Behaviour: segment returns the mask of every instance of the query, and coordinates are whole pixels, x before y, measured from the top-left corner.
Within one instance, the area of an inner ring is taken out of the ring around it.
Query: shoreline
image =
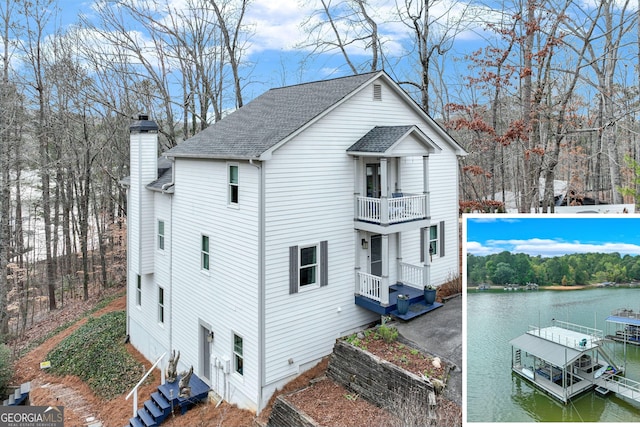
[[[567,286],[557,285],[539,286],[537,290],[543,290],[564,291],[581,290],[585,289],[598,288],[598,284],[591,284],[587,285],[577,285]],[[502,290],[506,287],[502,285],[490,285],[488,290],[494,291],[495,290]],[[467,289],[473,289],[477,290],[477,285],[467,286]],[[623,287],[627,288],[632,286],[614,286],[615,288],[619,287]],[[520,289],[516,288],[516,290],[523,290],[525,289]],[[629,285],[628,283],[623,285]]]

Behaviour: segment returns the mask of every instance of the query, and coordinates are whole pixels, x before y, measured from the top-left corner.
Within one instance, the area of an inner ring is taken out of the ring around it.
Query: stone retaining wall
[[[279,396],[275,402],[266,427],[320,427],[315,421],[289,402],[283,396]]]
[[[432,409],[435,405],[435,395],[433,385],[428,381],[370,353],[341,340],[337,340],[327,370],[327,376],[353,393],[375,405],[382,408],[403,419],[407,419],[407,410],[431,418]],[[276,400],[266,427],[318,427],[319,425],[310,417],[286,400],[286,396],[279,396]]]
[[[342,340],[338,340],[336,344],[328,366],[327,376],[354,393],[379,407],[384,408],[393,413],[399,402],[409,402],[427,413],[435,403],[435,397],[433,385],[429,381],[422,378],[368,352],[352,345]]]

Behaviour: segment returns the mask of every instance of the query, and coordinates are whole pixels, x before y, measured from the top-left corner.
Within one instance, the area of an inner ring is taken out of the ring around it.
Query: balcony
[[[409,194],[395,193],[393,198],[377,198],[356,196],[356,221],[382,226],[387,226],[415,221],[428,219],[427,198],[429,197],[425,194],[419,194],[415,195]]]

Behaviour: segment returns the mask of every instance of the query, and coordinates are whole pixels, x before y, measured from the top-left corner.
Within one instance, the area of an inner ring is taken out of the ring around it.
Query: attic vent
[[[376,101],[381,101],[382,99],[382,86],[379,84],[374,84],[373,87],[373,100]]]

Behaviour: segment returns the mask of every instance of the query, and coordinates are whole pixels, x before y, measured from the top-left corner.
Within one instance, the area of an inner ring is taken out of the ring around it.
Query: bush
[[[51,362],[51,372],[60,375],[75,375],[88,384],[97,395],[106,399],[110,399],[131,389],[139,380],[144,373],[144,367],[129,354],[123,344],[126,332],[126,316],[124,312],[112,312],[97,318],[89,318],[87,323],[65,339],[49,353],[48,358]]]
[[[2,396],[2,400],[6,399],[8,395],[8,388],[11,378],[13,374],[13,369],[11,349],[7,346],[3,344],[0,344],[0,396]]]
[[[385,325],[380,325],[378,328],[378,333],[383,339],[386,343],[390,343],[394,342],[397,338],[398,336],[398,332],[396,328],[394,327],[389,327]]]

